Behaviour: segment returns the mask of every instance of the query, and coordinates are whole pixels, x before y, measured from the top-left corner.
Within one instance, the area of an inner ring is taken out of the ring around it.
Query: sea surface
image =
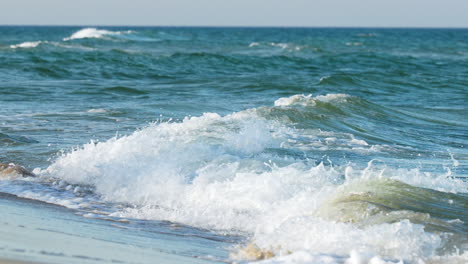
[[[0,177],[0,258],[49,263],[340,263],[356,264],[361,263],[468,263],[468,29],[274,28],[78,27],[41,27],[1,26],[0,34],[0,162],[21,165],[34,172],[38,177],[19,177],[4,175]]]

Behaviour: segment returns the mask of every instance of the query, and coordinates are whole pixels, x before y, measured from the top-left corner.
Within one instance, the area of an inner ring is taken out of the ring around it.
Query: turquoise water
[[[248,243],[275,256],[270,263],[320,263],[328,260],[337,263],[360,258],[365,262],[381,260],[405,263],[463,261],[467,259],[468,153],[468,110],[468,29],[345,29],[267,28],[34,27],[0,27],[0,162],[20,164],[37,173],[37,178],[4,177],[0,182],[0,192],[63,206],[78,224],[82,221],[107,234],[110,241],[122,228],[111,228],[116,220],[135,232],[121,243],[149,252],[147,259],[131,257],[137,252],[129,250],[116,260],[124,262],[151,263],[150,243],[163,252],[172,252],[171,262],[185,262],[184,257],[207,261],[257,261],[243,249]],[[76,245],[55,250],[56,256],[38,254],[37,243],[30,243],[18,254],[11,255],[11,247],[0,247],[0,257],[63,263],[83,260],[72,256],[87,256],[90,263],[111,260],[112,242],[99,255]],[[27,201],[8,198],[2,200],[4,211],[25,210]],[[201,244],[212,251],[197,248],[186,236],[196,232]],[[83,227],[77,234],[89,239],[87,228]],[[184,226],[173,234],[170,224]],[[183,253],[183,246],[194,247],[190,254]],[[62,231],[71,228],[69,223],[61,223]],[[159,233],[170,233],[169,238],[160,238]],[[154,242],[166,239],[176,244]],[[9,243],[8,239],[0,239],[0,245]],[[145,245],[138,238],[150,238]]]

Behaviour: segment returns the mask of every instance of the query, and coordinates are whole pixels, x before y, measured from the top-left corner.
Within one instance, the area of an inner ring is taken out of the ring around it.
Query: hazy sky
[[[211,26],[339,26],[396,27],[468,27],[468,0],[233,0],[229,1],[221,0],[62,0],[0,0],[0,24],[31,24],[54,25],[145,25],[194,26],[198,25]]]

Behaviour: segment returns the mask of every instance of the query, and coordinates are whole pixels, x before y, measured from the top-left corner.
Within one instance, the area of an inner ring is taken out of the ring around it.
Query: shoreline
[[[0,258],[0,264],[46,264],[43,262],[34,262],[21,260],[5,259]]]

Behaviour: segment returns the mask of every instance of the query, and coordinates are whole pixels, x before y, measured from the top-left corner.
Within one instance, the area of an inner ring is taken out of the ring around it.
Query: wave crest
[[[134,32],[130,30],[128,31],[113,31],[105,30],[94,28],[84,28],[74,33],[69,37],[62,39],[65,41],[73,40],[75,39],[96,38],[102,38],[105,36],[110,36],[133,33]]]
[[[344,94],[331,94],[321,95],[314,97],[313,98],[311,94],[307,95],[302,94],[300,95],[292,95],[294,96],[280,98],[274,102],[275,107],[276,106],[290,106],[294,105],[307,106],[313,106],[315,105],[317,101],[326,102],[342,102],[351,97],[350,95]]]
[[[43,43],[47,43],[47,41],[34,41],[32,42],[24,42],[19,44],[11,45],[10,44],[10,48],[14,49],[19,48],[34,48],[38,46]]]

